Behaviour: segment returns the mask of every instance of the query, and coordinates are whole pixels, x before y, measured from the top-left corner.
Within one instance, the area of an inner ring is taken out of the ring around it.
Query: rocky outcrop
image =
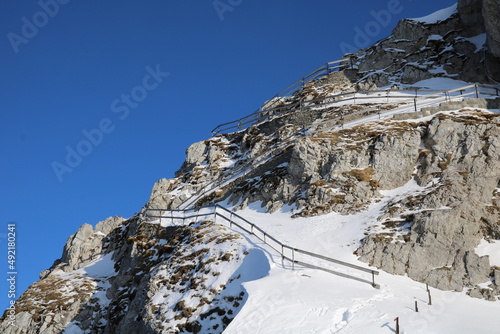
[[[121,225],[125,220],[124,218],[117,216],[113,217],[110,217],[105,220],[98,223],[94,230],[91,224],[83,224],[76,233],[68,238],[63,250],[63,254],[60,260],[56,261],[54,268],[57,267],[67,272],[73,271],[82,267],[100,255],[103,250],[103,239],[109,235],[109,233]],[[47,276],[51,270],[48,270],[41,273],[40,277],[43,278]]]
[[[143,222],[137,218],[118,223],[119,219],[112,218],[98,225],[95,230],[103,233],[109,231],[101,240],[102,253],[91,262],[85,260],[77,261],[69,269],[72,262],[56,264],[45,277],[31,286],[16,302],[15,322],[0,321],[0,331],[7,334],[30,333],[57,334],[65,330],[69,333],[85,331],[91,333],[221,333],[243,306],[245,292],[242,286],[244,279],[258,279],[261,272],[254,265],[261,260],[264,270],[268,263],[261,251],[252,249],[241,237],[216,224],[208,222],[168,227]],[[96,243],[92,239],[92,226],[84,225],[70,239],[65,248],[65,254],[76,254]],[[251,258],[253,274],[242,276],[242,271],[249,272],[250,268],[244,267],[247,254]]]
[[[458,4],[458,11],[447,19],[433,23],[420,22],[415,20],[405,19],[399,22],[390,36],[368,48],[360,50],[350,56],[353,63],[358,72],[351,78],[353,82],[361,80],[371,82],[380,87],[399,83],[408,84],[435,77],[447,77],[472,82],[490,83],[495,80],[500,82],[500,30],[498,9],[500,5],[499,0],[460,0]]]
[[[410,224],[410,230],[402,242],[396,242],[385,234],[373,234],[368,236],[357,252],[361,259],[386,271],[398,274],[405,274],[414,279],[444,290],[460,290],[488,281],[492,271],[487,257],[480,257],[473,253],[481,238],[497,238],[499,228],[499,212],[491,207],[492,195],[499,184],[500,129],[498,115],[478,114],[453,117],[441,115],[432,120],[421,133],[422,144],[418,150],[418,158],[414,175],[419,184],[423,186],[432,182],[433,178],[439,180],[438,184],[419,198],[413,198],[388,205],[385,222],[393,221],[400,225]],[[492,286],[494,294],[500,294],[500,280]]]

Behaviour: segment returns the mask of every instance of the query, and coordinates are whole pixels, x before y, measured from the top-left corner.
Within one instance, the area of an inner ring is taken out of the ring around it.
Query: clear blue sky
[[[1,185],[0,266],[1,277],[7,278],[7,223],[15,222],[17,231],[17,296],[38,278],[39,272],[49,267],[61,255],[64,242],[84,223],[94,224],[114,214],[129,218],[145,204],[155,181],[163,177],[171,178],[183,162],[185,150],[191,143],[208,138],[216,124],[236,119],[257,109],[262,102],[293,82],[326,62],[339,59],[342,55],[341,45],[359,48],[387,36],[400,18],[422,16],[454,4],[454,0],[396,0],[382,1],[362,0],[340,1],[331,0],[297,1],[230,0],[184,1],[178,0],[120,1],[34,0],[23,1],[5,0],[0,3],[0,90]],[[0,307],[5,308],[8,302],[6,279],[0,279]],[[82,153],[79,158],[69,154],[73,150]],[[366,35],[364,39],[358,36],[359,31]]]

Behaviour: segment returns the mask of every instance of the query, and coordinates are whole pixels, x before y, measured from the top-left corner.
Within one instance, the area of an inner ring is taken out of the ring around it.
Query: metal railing
[[[495,96],[499,96],[499,88],[494,86],[486,85],[469,85],[450,90],[432,90],[418,89],[396,90],[391,89],[383,90],[361,91],[325,96],[317,99],[306,101],[300,100],[288,104],[278,105],[284,98],[289,97],[299,90],[303,88],[305,84],[314,80],[322,78],[337,69],[346,68],[345,62],[349,61],[349,58],[327,63],[294,83],[277,94],[260,108],[256,111],[244,117],[234,121],[221,124],[212,130],[212,135],[218,135],[231,132],[243,130],[252,125],[261,123],[283,114],[318,107],[332,106],[350,101],[354,103],[367,99],[380,99],[413,100],[416,112],[417,105],[427,99],[432,99],[443,98],[445,102],[454,95],[460,95],[464,98],[472,96],[479,97],[480,89],[490,89],[489,93],[480,93]]]
[[[333,72],[346,67],[349,59],[342,59],[326,63],[314,71],[303,77],[278,93],[265,103],[265,105],[254,112],[244,117],[237,120],[221,124],[212,130],[212,134],[216,135],[229,132],[232,130],[240,130],[264,120],[263,113],[272,108],[278,103],[279,103],[281,98],[293,95],[297,91],[303,88],[305,84],[314,80],[324,77]]]
[[[378,290],[381,286],[375,283],[375,276],[380,274],[378,271],[335,259],[298,248],[285,244],[245,218],[230,210],[217,204],[194,209],[180,210],[146,209],[141,214],[141,218],[148,218],[159,219],[160,225],[163,220],[171,220],[171,224],[184,225],[192,219],[196,222],[204,217],[212,217],[216,223],[219,218],[231,228],[235,226],[239,229],[249,234],[254,236],[280,254],[281,258],[290,262],[293,271],[297,265],[326,272],[331,274],[369,284]],[[370,275],[368,277],[354,276],[349,270],[353,270],[357,273]],[[329,268],[325,263],[337,265],[335,269]],[[203,212],[208,209],[213,211]],[[158,213],[156,215],[148,213]]]

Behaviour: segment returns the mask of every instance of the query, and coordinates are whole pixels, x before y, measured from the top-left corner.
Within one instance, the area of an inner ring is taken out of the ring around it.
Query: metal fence
[[[374,288],[379,289],[379,285],[375,283],[375,276],[380,274],[378,271],[366,268],[311,252],[285,244],[256,225],[245,218],[230,210],[217,204],[217,205],[201,207],[196,209],[180,210],[146,209],[141,216],[145,218],[159,219],[160,224],[164,221],[169,221],[173,225],[186,225],[187,222],[203,219],[212,219],[217,222],[229,225],[230,229],[234,226],[248,234],[252,235],[279,253],[282,259],[290,262],[293,271],[296,266],[300,266],[323,271],[332,274],[372,285]],[[360,275],[357,276],[353,275],[352,271]],[[336,268],[331,268],[332,264]]]
[[[349,59],[343,59],[335,61],[329,62],[307,75],[298,80],[278,93],[268,101],[264,108],[260,108],[254,112],[244,117],[237,120],[221,124],[211,131],[215,135],[236,131],[246,128],[253,124],[259,123],[267,118],[262,115],[268,110],[272,110],[280,100],[279,98],[293,95],[297,91],[303,88],[305,84],[314,80],[324,77],[332,72],[340,70],[348,66]]]
[[[323,108],[346,104],[346,102],[350,102],[354,104],[373,99],[383,102],[413,102],[414,112],[420,107],[435,105],[444,102],[472,97],[477,98],[484,95],[489,96],[500,96],[498,87],[487,85],[472,84],[449,90],[437,90],[415,89],[397,90],[391,89],[383,90],[361,91],[330,95],[315,99],[306,101],[301,100],[288,104],[276,106],[278,101],[238,120],[222,124],[216,127],[212,132],[213,136],[245,129],[252,125],[261,123],[288,113],[316,108]]]
[[[290,104],[278,105],[283,99],[291,96],[295,93],[303,88],[308,83],[325,77],[332,72],[342,70],[352,66],[352,59],[347,58],[329,62],[312,72],[298,80],[278,93],[260,108],[254,112],[244,117],[237,120],[221,124],[216,127],[212,130],[213,136],[245,129],[252,125],[266,121],[273,117],[286,113],[306,109],[312,107],[318,107],[337,104],[343,102],[351,101],[355,103],[364,99],[387,99],[391,98],[400,100],[409,99],[414,101],[415,111],[419,103],[426,100],[442,98],[445,102],[454,95],[459,95],[463,98],[472,96],[479,97],[480,89],[486,89],[491,91],[483,94],[499,96],[499,88],[494,86],[482,85],[470,85],[450,90],[430,90],[418,89],[396,90],[391,89],[385,90],[362,91],[332,95],[309,101],[297,101]]]

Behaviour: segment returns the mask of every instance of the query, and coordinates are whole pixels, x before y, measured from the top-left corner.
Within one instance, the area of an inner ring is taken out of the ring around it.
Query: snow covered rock
[[[22,333],[175,333],[221,333],[243,306],[246,298],[242,283],[249,280],[257,279],[267,274],[270,265],[262,251],[254,248],[240,236],[219,225],[207,221],[180,226],[165,227],[140,221],[137,217],[123,222],[117,219],[99,225],[101,230],[106,230],[120,222],[120,226],[115,228],[102,241],[102,253],[89,262],[80,256],[70,265],[61,264],[52,269],[50,274],[30,287],[16,302],[16,319],[14,324],[4,321],[0,322],[0,331],[7,334]],[[70,247],[77,247],[81,250],[83,245],[92,235],[92,227],[85,225],[71,239]]]
[[[500,157],[500,123],[498,115],[476,114],[472,117],[463,115],[458,117],[440,116],[434,118],[422,131],[422,146],[418,148],[419,154],[415,177],[422,186],[435,179],[439,181],[430,192],[412,202],[401,201],[388,207],[388,217],[394,218],[407,217],[406,223],[411,222],[411,231],[402,243],[394,243],[378,234],[369,235],[362,246],[357,252],[362,259],[386,271],[401,274],[407,273],[411,278],[441,289],[461,291],[465,286],[473,286],[488,280],[491,270],[487,257],[478,257],[473,251],[483,236],[497,238],[498,220],[498,213],[481,203],[491,203],[493,194],[499,183]],[[478,122],[469,122],[474,119]]]
[[[500,81],[500,32],[498,8],[500,4],[498,0],[464,0],[458,2],[458,10],[456,5],[440,11],[423,18],[413,19],[404,19],[399,22],[390,36],[365,49],[359,50],[352,55],[351,59],[358,71],[352,81],[365,80],[371,82],[380,87],[399,83],[410,84],[423,80],[435,77],[449,77],[471,82],[491,82],[490,78]],[[485,61],[485,50],[487,56]]]
[[[65,264],[63,268],[64,271],[72,271],[78,269],[93,260],[101,253],[102,247],[102,240],[113,230],[122,224],[125,219],[121,217],[116,216],[114,217],[110,217],[103,221],[97,224],[94,231],[90,224],[83,224],[76,233],[69,238],[64,248],[61,262]]]

